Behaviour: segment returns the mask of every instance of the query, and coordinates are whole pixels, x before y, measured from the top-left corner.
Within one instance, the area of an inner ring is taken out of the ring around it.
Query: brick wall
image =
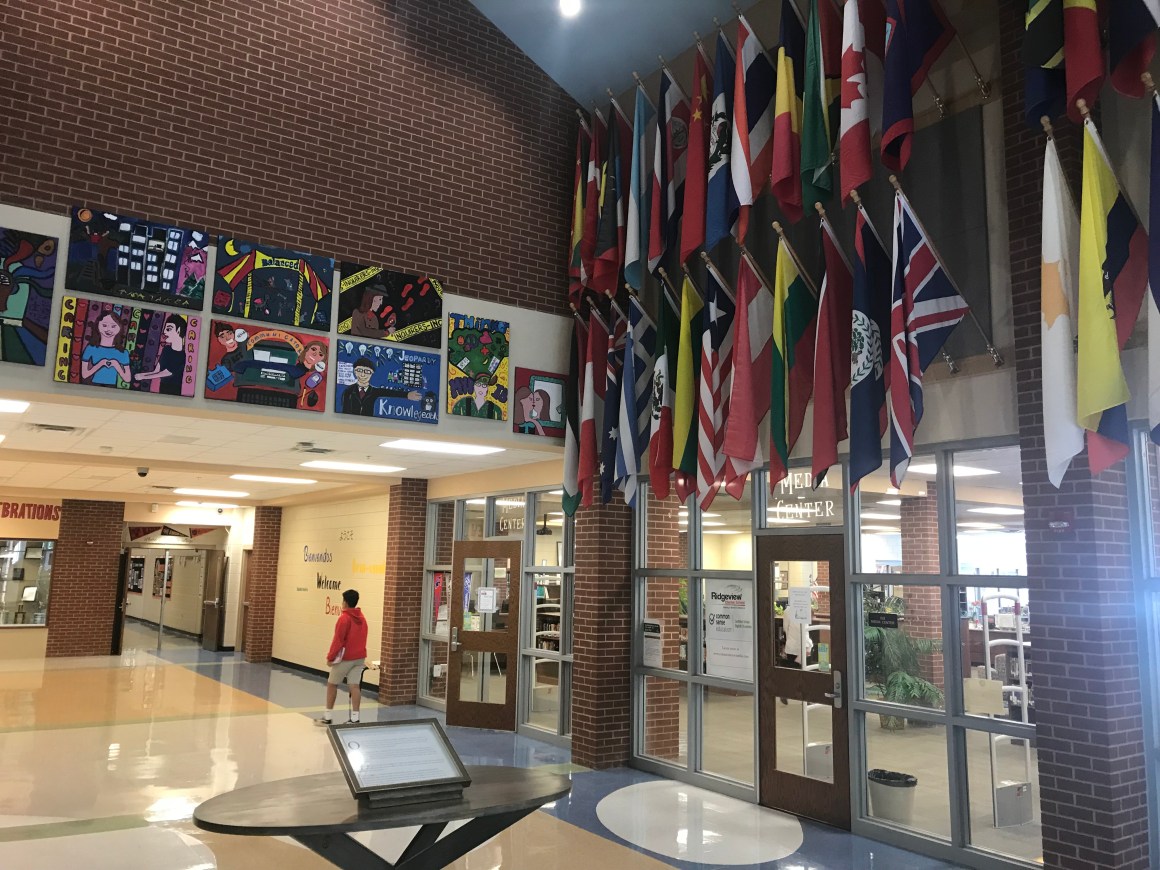
[[[900,510],[901,550],[901,569],[903,573],[940,574],[938,507],[937,485],[932,481],[927,483],[926,494],[921,496],[902,496]],[[911,637],[926,639],[942,639],[941,592],[938,587],[902,587],[907,610],[901,628]],[[921,676],[940,688],[944,688],[943,656],[941,652],[920,656]]]
[[[281,507],[259,506],[255,511],[253,546],[249,562],[249,571],[246,587],[246,602],[248,606],[245,631],[245,658],[247,662],[266,662],[271,660],[275,612],[282,511]]]
[[[1044,458],[1040,386],[1040,211],[1044,139],[1025,125],[1019,52],[1026,2],[1003,0],[1000,5],[1007,192],[1011,242],[1011,268],[1032,642],[1029,670],[1033,674],[1045,866],[1073,870],[1104,868],[1140,870],[1154,865],[1149,859],[1138,641],[1129,541],[1127,488],[1123,464],[1094,479],[1088,474],[1086,454],[1077,457],[1058,491],[1048,482]],[[1078,192],[1079,138],[1073,125],[1062,123],[1058,138],[1062,159]],[[1073,529],[1063,534],[1048,528],[1061,510],[1071,515]]]
[[[455,502],[443,502],[436,505],[436,537],[433,564],[448,565],[452,562],[454,539],[454,524]]]
[[[577,511],[575,525],[575,577],[573,618],[572,761],[577,764],[597,769],[624,765],[632,753],[630,740],[632,511],[622,503],[616,502]]]
[[[381,665],[379,701],[387,705],[412,704],[416,699],[418,681],[420,618],[424,569],[424,557],[422,543],[425,534],[427,481],[422,479],[406,479],[391,487],[388,514],[385,587],[383,599]]]
[[[54,553],[52,581],[47,614],[47,656],[105,656],[110,655],[116,610],[117,587],[119,583],[124,509],[124,503],[65,499],[62,503],[58,538]]]
[[[332,0],[322,3],[129,1],[78,4],[64,0],[7,0],[0,8],[6,86],[0,90],[0,115],[6,119],[0,191],[3,202],[58,212],[81,203],[168,220],[264,242],[439,276],[452,292],[565,314],[565,256],[576,123],[574,102],[466,0]]]
[[[644,754],[657,758],[676,761],[679,757],[681,743],[680,702],[683,683],[649,676],[646,680]],[[647,501],[648,531],[647,567],[684,569],[688,562],[687,535],[680,521],[681,504],[675,494],[664,500],[658,499],[650,486]],[[686,581],[682,578],[648,577],[646,583],[646,616],[662,621],[662,667],[680,670],[682,645],[687,646],[687,617],[683,626],[680,611],[680,590]]]

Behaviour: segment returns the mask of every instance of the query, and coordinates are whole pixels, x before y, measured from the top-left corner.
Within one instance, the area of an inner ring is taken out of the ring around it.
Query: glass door
[[[453,548],[450,626],[446,712],[447,724],[505,730],[516,730],[516,676],[514,668],[517,660],[519,632],[519,588],[521,569],[521,543],[514,541],[456,541]]]
[[[851,821],[847,707],[844,692],[847,669],[845,602],[844,540],[841,535],[758,536],[757,553],[759,671],[759,706],[760,804],[849,830]]]

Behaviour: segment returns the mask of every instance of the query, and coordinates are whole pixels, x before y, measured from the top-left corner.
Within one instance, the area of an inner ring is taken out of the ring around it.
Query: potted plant
[[[942,644],[940,639],[913,638],[901,629],[871,626],[868,620],[864,627],[864,635],[867,691],[870,696],[888,702],[913,706],[936,707],[943,703],[943,691],[921,676],[921,656],[941,652]],[[863,587],[863,614],[878,613],[896,614],[901,618],[905,617],[906,601],[900,596],[886,596],[871,587]],[[907,725],[904,717],[880,714],[880,726],[888,730],[900,730]]]

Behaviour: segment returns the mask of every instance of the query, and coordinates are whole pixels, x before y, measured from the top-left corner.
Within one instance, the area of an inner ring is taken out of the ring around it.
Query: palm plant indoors
[[[901,629],[871,626],[868,617],[864,629],[866,679],[868,694],[872,697],[891,703],[934,708],[943,704],[943,691],[921,676],[921,656],[942,652],[942,639],[913,638]],[[886,595],[880,588],[863,587],[863,616],[873,613],[890,613],[905,618],[906,600],[900,596]],[[888,730],[901,730],[907,725],[904,717],[881,714],[880,726]]]

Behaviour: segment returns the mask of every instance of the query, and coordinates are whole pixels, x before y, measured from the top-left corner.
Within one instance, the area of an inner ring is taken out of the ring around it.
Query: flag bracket
[[[975,82],[984,100],[990,99],[991,95],[991,88],[989,83],[983,79],[971,53],[968,50],[956,28],[954,39],[970,65]]]

